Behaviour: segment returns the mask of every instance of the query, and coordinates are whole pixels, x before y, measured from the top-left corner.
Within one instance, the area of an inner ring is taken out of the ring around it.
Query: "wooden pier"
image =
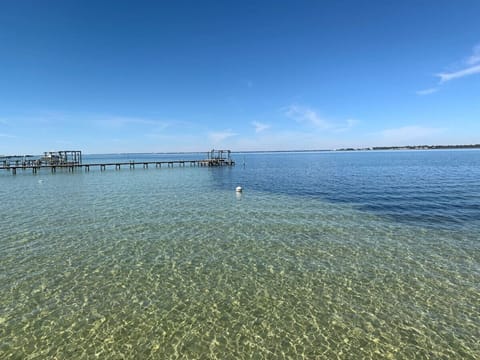
[[[39,160],[18,161],[12,162],[3,161],[0,165],[0,170],[4,170],[11,171],[12,175],[16,175],[18,170],[31,170],[33,174],[37,174],[40,170],[45,169],[55,173],[59,170],[74,172],[80,170],[87,172],[92,168],[97,168],[101,171],[105,171],[110,168],[117,170],[124,168],[134,169],[137,167],[147,169],[151,166],[156,168],[167,167],[184,167],[188,165],[191,167],[207,167],[232,166],[236,164],[230,157],[230,150],[219,150],[221,151],[212,150],[208,155],[207,159],[199,160],[175,160],[153,161],[139,161],[117,162],[95,163],[81,163],[81,161],[61,162],[46,162]],[[223,155],[228,153],[228,157]]]

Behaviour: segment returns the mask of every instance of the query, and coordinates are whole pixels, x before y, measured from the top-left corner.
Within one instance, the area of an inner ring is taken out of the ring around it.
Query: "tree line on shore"
[[[397,146],[384,146],[361,148],[347,148],[337,149],[337,151],[354,151],[377,150],[419,150],[442,149],[480,149],[480,144],[467,144],[463,145],[419,145]]]

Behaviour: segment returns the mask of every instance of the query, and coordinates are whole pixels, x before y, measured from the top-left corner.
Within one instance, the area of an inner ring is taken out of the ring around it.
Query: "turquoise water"
[[[414,152],[249,154],[235,154],[236,168],[194,168],[130,169],[68,173],[0,173],[0,359],[85,359],[89,358],[116,359],[314,359],[318,358],[473,359],[480,357],[480,151],[422,151]],[[204,158],[200,155],[130,155],[92,156],[86,160],[100,162],[106,158],[121,159]],[[241,195],[233,191],[238,184],[245,188]]]

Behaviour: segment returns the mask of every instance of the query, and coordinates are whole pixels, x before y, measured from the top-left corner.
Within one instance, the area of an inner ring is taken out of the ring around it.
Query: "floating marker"
[[[236,188],[236,192],[242,192],[243,190],[241,186],[237,186]]]

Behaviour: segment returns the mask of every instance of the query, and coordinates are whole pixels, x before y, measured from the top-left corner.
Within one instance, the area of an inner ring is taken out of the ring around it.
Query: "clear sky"
[[[480,143],[480,0],[355,1],[337,0],[208,1],[76,0],[0,0],[0,154],[38,154],[44,151],[77,149],[87,153],[203,151],[213,148],[255,150],[327,149],[389,145],[441,144],[463,144]]]

